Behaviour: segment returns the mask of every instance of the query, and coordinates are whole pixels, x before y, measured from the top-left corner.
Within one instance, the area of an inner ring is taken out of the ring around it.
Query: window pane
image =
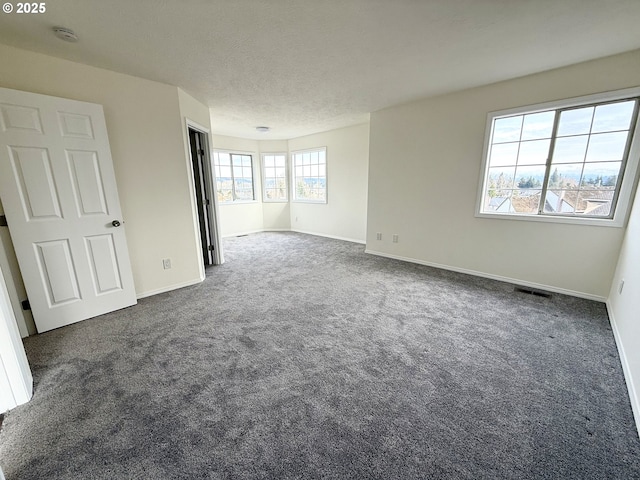
[[[519,144],[517,143],[507,143],[505,144],[501,144],[493,145],[491,151],[490,165],[493,167],[498,166],[515,165],[517,157]]]
[[[221,167],[220,168],[220,177],[224,179],[230,179],[232,175],[231,174],[231,167],[229,166],[223,166]]]
[[[523,123],[521,140],[544,139],[551,138],[555,116],[555,111],[550,111],[526,115]]]
[[[501,196],[506,196],[506,190],[513,188],[515,168],[491,168],[489,172],[488,185],[488,194],[490,197]]]
[[[572,107],[570,103],[564,108],[513,115],[492,120],[491,143],[488,148],[482,207],[484,212],[535,215],[543,213],[554,215],[603,217],[611,218],[626,162],[635,165],[638,159],[625,158],[632,134],[631,127],[635,125],[639,99],[635,98]]]
[[[549,187],[556,188],[577,188],[580,182],[582,174],[583,164],[579,163],[580,164],[561,164],[556,166],[552,166],[552,172],[549,179]]]
[[[219,164],[222,165],[230,165],[230,155],[229,153],[219,152],[218,155]]]
[[[593,116],[594,107],[586,107],[588,108],[583,108],[568,110],[561,112],[557,135],[560,136],[586,134],[590,132],[591,124]]]
[[[276,157],[275,158],[275,166],[280,167],[286,167],[286,159],[284,155],[280,155]]]
[[[286,169],[283,167],[279,167],[275,169],[275,176],[279,178],[285,178],[286,176]]]
[[[628,101],[613,104],[603,105],[596,107],[592,130],[592,133],[612,131],[629,129],[635,105],[635,101]]]
[[[586,191],[581,191],[578,197],[576,212],[586,216],[609,216],[611,212],[611,208],[614,194],[614,190],[590,190]]]
[[[526,166],[522,167],[517,167],[515,177],[517,184],[517,188],[522,189],[530,189],[541,188],[543,183],[546,169],[545,166]]]
[[[515,141],[519,141],[523,120],[523,116],[517,116],[513,117],[509,117],[497,119],[494,122],[493,134],[492,139],[492,143],[499,143]]]
[[[511,207],[514,213],[524,213],[531,214],[538,213],[541,194],[541,190],[530,189],[532,190],[527,190],[513,191],[511,198]]]
[[[585,164],[581,182],[581,187],[604,189],[608,188],[611,189],[615,188],[622,163],[620,162],[607,162],[605,163],[593,163]]]
[[[625,150],[628,132],[623,132],[607,133],[591,135],[586,160],[589,162],[597,161],[618,160],[622,160]]]
[[[575,209],[574,207],[575,199],[573,202],[570,197],[576,198],[577,191],[555,190],[547,190],[545,199],[544,212],[549,213],[574,213]]]
[[[242,164],[242,159],[240,155],[231,155],[232,162],[234,166],[241,166]]]
[[[503,190],[500,195],[491,196],[487,204],[486,211],[490,211],[490,212],[507,214],[510,213],[515,213],[511,200],[512,192],[511,190]]]
[[[549,153],[551,139],[546,140],[541,140],[522,142],[520,146],[518,157],[518,165],[523,165],[546,164]]]
[[[557,138],[555,145],[552,160],[552,164],[560,163],[583,162],[585,157],[586,149],[589,136],[585,135],[583,136],[578,136],[562,138]]]
[[[292,154],[293,161],[295,166],[294,171],[295,187],[293,191],[295,199],[314,201],[324,201],[326,198],[326,180],[325,176],[326,170],[326,156],[324,150],[312,151]],[[286,170],[284,167],[278,171],[282,174],[282,178],[286,178]]]

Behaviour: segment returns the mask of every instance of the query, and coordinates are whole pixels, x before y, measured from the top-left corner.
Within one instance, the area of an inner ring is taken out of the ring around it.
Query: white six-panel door
[[[136,298],[103,110],[100,105],[0,88],[0,195],[38,331],[42,332],[135,304]]]

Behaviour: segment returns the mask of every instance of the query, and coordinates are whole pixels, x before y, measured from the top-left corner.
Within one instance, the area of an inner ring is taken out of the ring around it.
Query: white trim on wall
[[[167,287],[159,289],[153,290],[148,291],[137,294],[137,299],[140,299],[171,291],[182,288],[198,284],[204,281],[207,275],[202,276],[204,277],[198,279],[171,285]]]
[[[609,300],[607,300],[606,305],[609,318],[620,359],[632,409],[636,425],[636,430],[640,438],[640,399],[634,385],[632,372],[617,325],[614,314],[614,310],[611,305]]]
[[[356,243],[366,245],[366,241],[360,240],[344,237],[326,234],[309,231],[296,229],[291,229],[292,232],[301,233],[311,235],[328,238]]]
[[[488,180],[489,170],[488,166],[493,122],[494,118],[522,114],[529,114],[551,110],[555,110],[627,99],[633,99],[640,96],[640,87],[598,93],[577,97],[489,112],[486,118],[485,135],[482,156],[482,162],[476,200],[475,214],[476,218],[500,219],[599,226],[604,227],[624,227],[629,217],[630,208],[638,179],[640,151],[640,120],[630,126],[629,133],[632,139],[627,158],[620,173],[622,180],[621,184],[616,187],[617,198],[611,218],[591,218],[584,216],[525,214],[491,213],[483,211],[485,196],[485,186]]]
[[[289,153],[285,151],[281,151],[279,152],[260,152],[260,164],[262,185],[261,192],[262,203],[267,203],[271,204],[276,203],[280,203],[289,204],[291,197],[291,190],[290,185],[291,181],[290,174],[290,165]],[[265,156],[285,156],[285,169],[286,191],[286,199],[268,199],[266,195],[266,175],[264,159]]]
[[[561,288],[498,275],[490,274],[473,270],[445,265],[397,255],[390,254],[373,250],[366,249],[365,253],[398,260],[432,267],[494,280],[516,285],[524,286],[532,288],[596,301],[601,302],[605,302],[607,298],[600,296]]]

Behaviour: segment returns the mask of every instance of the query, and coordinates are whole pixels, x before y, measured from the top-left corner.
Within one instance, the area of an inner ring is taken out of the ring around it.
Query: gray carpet
[[[361,245],[293,233],[267,233],[225,240],[227,264],[209,269],[205,283],[141,300],[137,306],[27,339],[26,347],[35,377],[35,398],[7,415],[0,433],[0,462],[8,479],[409,479],[417,478],[458,479],[627,479],[640,478],[640,448],[619,360],[604,304],[558,295],[548,299],[514,292],[512,285],[366,255]]]

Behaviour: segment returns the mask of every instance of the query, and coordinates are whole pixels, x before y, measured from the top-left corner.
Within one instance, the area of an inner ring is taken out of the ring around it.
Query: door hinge
[[[28,299],[21,302],[22,308],[22,309],[26,311],[27,310],[31,310],[30,303]]]
[[[210,251],[214,251],[215,249],[213,245],[208,245],[208,250]]]
[[[198,149],[197,152],[199,155],[203,155],[204,157],[205,151],[202,149]]]
[[[7,220],[5,215],[0,215],[0,226],[8,226]]]

